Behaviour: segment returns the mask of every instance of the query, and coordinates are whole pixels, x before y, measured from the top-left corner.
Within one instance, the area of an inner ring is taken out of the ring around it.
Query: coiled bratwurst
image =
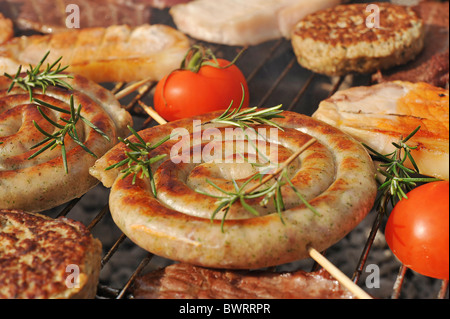
[[[373,205],[377,189],[373,162],[362,145],[351,137],[327,124],[304,115],[285,111],[281,117],[273,120],[280,128],[267,125],[255,125],[248,131],[210,123],[222,113],[216,112],[141,130],[138,134],[147,145],[154,145],[167,136],[171,138],[149,152],[148,158],[158,158],[152,165],[150,178],[140,175],[124,175],[126,165],[113,169],[106,169],[126,159],[126,151],[131,152],[126,143],[119,144],[97,161],[91,172],[107,187],[111,187],[110,210],[116,224],[132,241],[152,253],[174,260],[211,268],[250,269],[278,265],[308,257],[307,246],[323,250],[340,240],[364,218]],[[279,183],[283,202],[283,211],[279,211],[273,200],[264,200],[264,196],[240,200],[239,196],[230,206],[218,207],[225,197],[238,193],[245,187],[249,189],[260,183],[260,179],[252,179],[251,176],[265,176],[268,163],[278,168],[312,138],[318,140],[303,152],[284,170],[286,179],[271,179],[262,188]],[[135,135],[128,139],[134,143],[139,140]],[[255,153],[250,151],[252,145],[259,150]],[[233,130],[234,135],[227,134],[227,130]]]

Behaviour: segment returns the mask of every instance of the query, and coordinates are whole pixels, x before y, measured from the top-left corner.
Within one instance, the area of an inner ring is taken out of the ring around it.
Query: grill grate
[[[337,78],[331,78],[309,72],[298,65],[289,41],[282,39],[247,48],[237,64],[246,76],[251,96],[251,106],[267,107],[282,104],[284,109],[294,111],[308,115],[312,115],[320,101],[330,96],[339,90],[356,85],[366,85],[371,82],[367,76],[349,76]],[[73,200],[65,206],[53,210],[57,216],[66,216],[84,222],[97,238],[102,241],[104,249],[100,279],[97,295],[97,299],[115,299],[130,298],[129,289],[135,278],[146,270],[150,270],[172,263],[142,250],[129,241],[114,224],[109,214],[108,197],[108,190],[99,185],[81,198]],[[326,253],[327,257],[345,272],[350,275],[355,283],[361,282],[365,267],[370,262],[373,246],[377,245],[376,236],[382,233],[384,218],[371,211],[367,219],[373,218],[373,222],[366,222],[368,231],[356,247],[359,255],[347,258],[345,265],[338,260],[347,248],[348,240],[344,240],[331,248]],[[382,294],[381,298],[401,298],[404,293],[411,290],[411,286],[405,287],[409,281],[414,281],[418,277],[422,280],[412,288],[417,290],[417,285],[421,285],[420,290],[428,290],[430,298],[448,298],[448,281],[440,281],[428,278],[422,278],[399,264],[389,265],[387,272],[392,274],[387,285],[390,295]],[[148,105],[152,105],[152,90],[157,83],[148,83],[137,91],[121,99],[121,103],[133,116],[136,130],[156,125],[138,105],[137,101],[141,100]],[[241,48],[204,43],[218,56],[231,60]],[[154,23],[172,24],[167,10],[157,10],[154,16]],[[317,269],[317,265],[306,262],[287,266],[297,268],[312,267],[304,270]],[[109,88],[115,94],[127,87],[125,83],[119,83]],[[408,293],[406,297],[421,298],[424,296]],[[391,255],[382,257],[382,261],[395,258]],[[112,279],[113,274],[120,279]],[[375,292],[369,290],[370,295]],[[342,269],[343,264],[346,270]],[[356,260],[356,265],[352,265]]]

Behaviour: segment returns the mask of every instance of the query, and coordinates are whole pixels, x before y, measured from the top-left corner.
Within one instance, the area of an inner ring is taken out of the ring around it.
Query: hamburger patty
[[[100,268],[101,248],[100,241],[92,237],[87,228],[82,224],[67,218],[53,219],[43,215],[10,210],[0,210],[0,299],[42,299],[91,298],[95,297]]]
[[[368,73],[406,63],[414,58],[423,48],[423,37],[424,33],[422,21],[414,11],[407,7],[395,5],[388,3],[376,3],[374,8],[379,8],[379,28],[376,24],[376,14],[372,16],[366,4],[343,5],[317,12],[308,16],[297,24],[293,32],[292,45],[300,65],[315,72],[333,76],[338,76],[353,72]],[[367,22],[375,23],[375,25],[368,24]]]

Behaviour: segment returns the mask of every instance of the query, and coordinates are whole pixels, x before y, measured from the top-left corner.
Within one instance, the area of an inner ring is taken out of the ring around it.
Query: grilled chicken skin
[[[407,143],[418,148],[411,152],[422,174],[448,180],[449,176],[449,94],[448,90],[423,83],[415,83],[396,81],[376,85],[369,87],[358,87],[338,92],[330,98],[322,102],[313,117],[328,123],[353,136],[379,152],[383,154],[390,154],[394,149],[392,143],[406,137],[420,125],[420,131]],[[407,162],[408,166],[412,168],[411,162]]]

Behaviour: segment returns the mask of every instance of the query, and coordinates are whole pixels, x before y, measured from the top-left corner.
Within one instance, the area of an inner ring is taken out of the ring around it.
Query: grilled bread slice
[[[86,299],[95,297],[99,274],[102,248],[99,240],[94,238],[86,227],[79,222],[66,218],[53,219],[44,215],[27,213],[13,210],[0,210],[0,299]]]
[[[448,90],[423,83],[416,83],[397,81],[374,85],[369,87],[356,87],[338,92],[328,99],[321,102],[313,117],[328,123],[351,135],[384,155],[390,153],[395,149],[392,143],[406,137],[420,125],[421,129],[417,133],[407,144],[418,148],[411,152],[422,174],[448,180],[449,176],[449,94]],[[411,163],[407,161],[407,165],[412,168]]]

